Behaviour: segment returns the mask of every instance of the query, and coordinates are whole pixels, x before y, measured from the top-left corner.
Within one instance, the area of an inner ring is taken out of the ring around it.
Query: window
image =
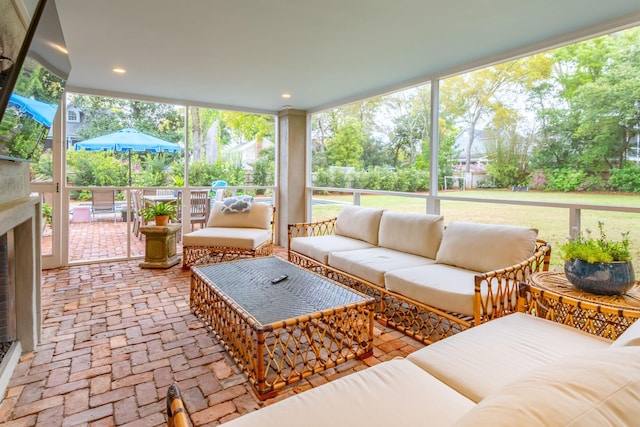
[[[68,111],[67,114],[67,120],[71,122],[77,122],[78,120],[78,115],[76,111]]]

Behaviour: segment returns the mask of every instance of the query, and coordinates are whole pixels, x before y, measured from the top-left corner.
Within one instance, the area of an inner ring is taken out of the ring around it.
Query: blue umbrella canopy
[[[169,152],[174,153],[180,151],[180,146],[178,145],[144,133],[132,128],[126,128],[116,132],[79,142],[75,144],[75,150],[100,151],[119,151],[124,152],[128,151],[143,152]]]
[[[9,100],[9,104],[21,112],[29,115],[37,122],[47,127],[51,127],[54,118],[58,108],[58,106],[36,100],[12,93]]]
[[[180,145],[166,141],[161,139],[144,133],[132,128],[126,128],[116,132],[104,135],[75,143],[75,150],[98,151],[112,151],[129,152],[129,185],[132,185],[131,158],[131,152],[154,152],[152,153],[164,152],[175,153],[180,151]]]

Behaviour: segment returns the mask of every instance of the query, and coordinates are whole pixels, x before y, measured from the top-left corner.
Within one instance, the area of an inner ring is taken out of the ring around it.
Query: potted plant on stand
[[[172,202],[157,202],[157,203],[149,205],[140,210],[145,220],[148,221],[154,220],[157,226],[166,226],[170,219],[176,219],[177,206]]]
[[[604,295],[619,295],[625,293],[634,285],[635,279],[629,247],[629,232],[622,233],[622,239],[617,241],[607,239],[604,229],[604,222],[598,222],[600,237],[596,238],[591,236],[591,230],[586,229],[587,237],[579,236],[570,240],[560,247],[562,257],[565,261],[564,268],[565,274],[569,282],[582,291]]]

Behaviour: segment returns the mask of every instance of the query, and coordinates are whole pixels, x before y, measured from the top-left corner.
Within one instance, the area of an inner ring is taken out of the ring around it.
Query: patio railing
[[[353,205],[361,205],[365,196],[390,196],[409,199],[419,199],[423,200],[421,212],[443,214],[446,224],[451,220],[464,220],[493,223],[509,223],[509,211],[524,207],[532,207],[526,211],[534,211],[533,215],[526,216],[527,225],[539,228],[540,237],[555,245],[564,243],[569,236],[574,237],[583,231],[582,223],[585,216],[591,221],[597,221],[608,216],[611,218],[604,222],[614,222],[620,220],[620,216],[612,217],[611,213],[620,213],[624,215],[623,221],[626,226],[624,230],[635,232],[637,223],[640,218],[640,206],[622,206],[581,203],[570,203],[527,200],[511,200],[495,198],[482,198],[470,196],[470,192],[465,192],[465,196],[440,195],[434,196],[424,193],[412,193],[378,190],[368,190],[330,187],[308,187],[307,190],[313,199],[321,198],[316,193],[343,194],[351,194]],[[468,217],[458,215],[453,217],[447,215],[448,206],[454,203],[463,203],[468,206]],[[632,253],[640,263],[640,239],[635,239],[632,233]],[[550,222],[565,224],[561,232],[550,232]],[[558,251],[552,252],[552,262],[556,267],[560,264]],[[483,207],[475,210],[474,205],[492,205],[492,214],[482,214],[489,208]],[[499,206],[506,208],[501,210],[504,216],[494,214]],[[372,200],[366,206],[374,206],[376,202]],[[613,233],[610,238],[616,239]],[[319,203],[313,203],[314,208]],[[518,223],[515,218],[514,226]],[[315,214],[312,219],[317,219]],[[630,214],[627,219],[626,214]]]

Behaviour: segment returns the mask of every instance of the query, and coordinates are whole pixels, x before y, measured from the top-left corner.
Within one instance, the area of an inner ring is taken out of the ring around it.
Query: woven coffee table
[[[190,304],[192,310],[219,339],[238,365],[245,373],[259,398],[264,399],[274,396],[281,387],[355,358],[364,358],[372,355],[373,323],[373,299],[316,274],[274,257],[265,257],[196,267],[192,267]],[[275,284],[271,280],[282,275],[288,275],[287,279]]]

